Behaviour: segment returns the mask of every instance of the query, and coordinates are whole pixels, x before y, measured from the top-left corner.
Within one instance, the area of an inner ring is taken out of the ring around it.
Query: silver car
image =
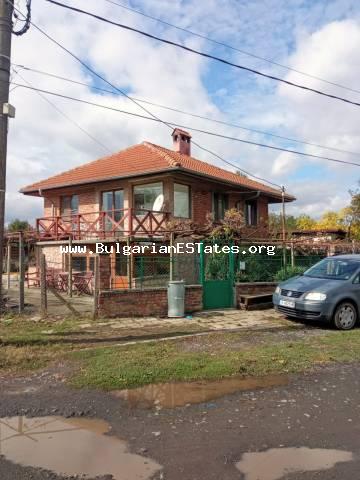
[[[360,305],[360,255],[354,254],[328,257],[315,264],[302,275],[291,278],[279,284],[273,295],[273,302],[276,310],[291,318],[325,321],[332,322],[337,329],[348,330],[353,328],[359,319]]]

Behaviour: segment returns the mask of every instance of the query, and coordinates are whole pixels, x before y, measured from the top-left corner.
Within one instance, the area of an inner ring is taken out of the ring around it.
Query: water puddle
[[[0,455],[4,455],[6,459],[18,464],[46,469],[62,475],[84,475],[92,477],[107,475],[113,475],[114,480],[147,480],[162,467],[154,461],[136,454],[128,453],[126,442],[113,436],[104,435],[109,431],[109,426],[106,422],[94,419],[76,418],[67,419],[59,417],[28,418],[20,416],[0,419]]]
[[[353,460],[353,453],[345,451],[326,449],[312,449],[304,447],[297,448],[284,448],[272,449],[262,452],[255,452],[245,453],[242,457],[241,461],[235,465],[243,474],[246,480],[278,480],[291,473],[302,472],[326,470],[334,467],[336,463],[343,462],[347,462]]]
[[[129,406],[133,408],[137,407],[144,408],[160,407],[171,408],[192,404],[204,403],[238,391],[268,388],[287,384],[288,380],[286,376],[274,375],[273,376],[245,378],[241,377],[231,377],[218,380],[190,382],[178,382],[159,384],[153,384],[138,388],[118,391],[114,395],[127,401]]]

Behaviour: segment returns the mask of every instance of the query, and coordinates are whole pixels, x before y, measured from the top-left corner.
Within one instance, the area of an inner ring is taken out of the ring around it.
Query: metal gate
[[[217,253],[214,251],[215,245],[211,243],[202,242],[201,246],[200,259],[200,271],[201,283],[203,286],[203,309],[229,308],[234,306],[234,254],[231,250],[229,253],[221,251]],[[218,244],[220,250],[222,246]]]

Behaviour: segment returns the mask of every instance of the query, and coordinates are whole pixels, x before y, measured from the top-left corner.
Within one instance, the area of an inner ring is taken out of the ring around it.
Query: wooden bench
[[[264,293],[260,294],[239,294],[239,308],[245,310],[259,310],[263,309],[272,308],[273,304],[272,301],[272,293]]]

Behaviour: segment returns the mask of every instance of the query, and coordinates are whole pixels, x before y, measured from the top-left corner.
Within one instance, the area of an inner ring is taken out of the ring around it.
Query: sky
[[[43,0],[32,0],[32,19],[35,23],[112,83],[131,96],[240,126],[351,152],[345,153],[298,143],[215,123],[147,105],[151,112],[164,120],[243,139],[318,155],[360,163],[360,107],[294,88],[184,51],[55,6]],[[63,2],[248,67],[360,103],[360,94],[348,89],[359,90],[360,64],[360,3],[356,0],[116,0],[113,1],[235,47],[230,49],[131,12],[105,0],[63,0]],[[10,101],[16,108],[16,119],[10,119],[7,173],[6,222],[18,218],[31,220],[42,216],[42,199],[19,194],[21,187],[145,140],[171,148],[170,131],[166,126],[119,113],[36,93],[25,88],[12,86]],[[287,214],[305,213],[317,218],[327,211],[341,209],[349,203],[349,190],[357,188],[360,168],[258,147],[193,132],[193,140],[253,174],[285,187],[298,200],[287,206]],[[109,89],[108,85],[92,75],[78,62],[51,42],[32,26],[25,35],[12,38],[12,81],[97,103],[141,114],[145,112],[124,96],[96,91],[94,87]],[[84,82],[90,86],[76,85],[26,70],[21,65]],[[224,163],[193,146],[193,156],[229,169]],[[238,49],[312,75],[310,77],[247,55]],[[24,12],[25,0],[16,0],[15,5]],[[349,88],[345,89],[312,77],[317,77]]]

